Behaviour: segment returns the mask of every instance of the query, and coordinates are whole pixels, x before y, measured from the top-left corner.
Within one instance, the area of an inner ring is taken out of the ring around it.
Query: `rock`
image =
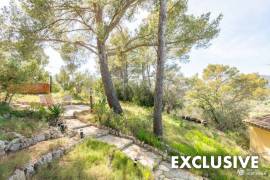
[[[6,142],[5,141],[1,141],[0,139],[0,149],[4,149],[6,145]]]
[[[21,139],[19,138],[12,140],[8,145],[6,148],[6,150],[14,152],[14,151],[18,151],[21,147]]]
[[[25,176],[28,178],[32,176],[33,174],[34,176],[35,171],[34,166],[30,164],[28,165],[26,165],[24,169]]]
[[[63,150],[56,150],[52,152],[52,156],[54,160],[55,159],[60,158],[63,154]]]
[[[169,168],[164,165],[160,165],[159,169],[162,171],[168,172],[169,170]]]
[[[11,177],[10,176],[8,180],[26,180],[26,178],[24,172],[24,171],[17,169],[16,169],[13,175]]]
[[[45,137],[45,140],[47,140],[51,138],[50,133],[44,133]]]
[[[43,162],[43,164],[45,164],[52,161],[52,153],[48,153],[48,154],[42,156],[42,158],[41,158]]]
[[[34,144],[34,142],[31,138],[27,138],[27,139],[22,140],[21,147],[22,149],[30,146]]]
[[[53,139],[61,137],[62,134],[57,130],[54,129],[50,131],[50,138]]]
[[[37,171],[42,164],[42,160],[39,160],[35,162],[33,166],[35,171]]]
[[[39,135],[38,135],[33,138],[35,142],[40,142],[45,140],[46,138],[45,139],[45,134],[41,134]]]
[[[21,144],[19,143],[17,144],[12,144],[9,148],[8,150],[12,152],[14,152],[20,150],[21,146]]]

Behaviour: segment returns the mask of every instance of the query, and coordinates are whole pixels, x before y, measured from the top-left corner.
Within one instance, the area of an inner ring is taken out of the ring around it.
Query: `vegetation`
[[[243,120],[250,115],[254,116],[264,114],[261,109],[251,114],[249,112],[256,103],[263,102],[259,107],[269,108],[269,91],[266,80],[258,74],[246,74],[242,73],[234,67],[220,64],[210,64],[205,68],[201,77],[197,75],[189,78],[183,76],[178,62],[189,62],[189,52],[195,48],[206,48],[210,45],[210,41],[220,33],[219,25],[223,15],[213,17],[210,12],[197,16],[190,14],[188,10],[188,0],[160,0],[156,1],[138,0],[36,0],[10,1],[9,5],[1,10],[0,15],[0,136],[0,140],[11,140],[18,133],[28,137],[38,132],[49,125],[57,126],[63,111],[62,106],[58,104],[47,108],[41,106],[37,96],[17,94],[15,86],[22,86],[28,83],[48,82],[48,73],[44,67],[49,63],[44,51],[49,45],[59,52],[64,62],[59,73],[53,77],[53,96],[57,98],[57,102],[64,94],[72,95],[75,100],[71,102],[89,103],[90,98],[94,97],[93,114],[82,114],[78,117],[83,120],[105,125],[131,135],[155,147],[164,150],[166,145],[176,150],[176,154],[196,156],[200,155],[211,156],[240,155],[244,156],[249,154],[247,131]],[[136,166],[127,158],[113,147],[91,140],[87,140],[61,160],[55,162],[36,175],[35,179],[151,179],[152,175],[148,169],[144,170],[140,165]],[[191,169],[197,174],[207,176],[211,179],[237,179],[236,170],[218,169],[197,170]],[[22,152],[21,157],[13,157],[0,163],[0,171],[5,178],[13,169],[30,158]],[[86,70],[82,71],[83,66],[89,59],[98,61],[100,76]],[[208,121],[207,127],[186,121],[180,118],[187,115]],[[135,24],[132,28],[128,25],[138,18],[136,14],[146,14]],[[17,109],[13,107],[18,102],[29,105],[27,108]]]
[[[47,167],[41,169],[37,175],[35,175],[34,179],[60,180],[65,179],[113,179],[125,179],[129,180],[138,179],[146,179],[144,180],[152,179],[153,177],[150,170],[138,164],[134,164],[134,162],[128,158],[120,151],[116,149],[116,147],[105,144],[94,140],[88,139],[82,144],[78,145],[75,149],[70,152],[62,159],[58,161],[53,163]]]
[[[36,145],[35,145],[29,149],[22,150],[18,152],[15,154],[11,154],[0,159],[0,179],[8,179],[9,176],[13,173],[16,168],[20,168],[27,164],[30,160],[31,161],[38,159],[40,156],[45,154],[51,151],[61,147],[67,142],[65,138],[60,140],[53,140],[49,142],[47,141],[42,142]]]
[[[262,78],[257,74],[241,74],[237,69],[228,66],[220,65],[210,65],[204,70],[202,79],[196,78],[192,80],[192,89],[188,92],[188,96],[191,100],[191,105],[202,109],[204,117],[209,120],[215,123],[217,127],[222,130],[228,130],[244,128],[243,121],[248,115],[249,105],[248,106],[249,100],[259,100],[265,98],[267,95],[268,90],[266,89],[267,81]]]
[[[60,119],[60,117],[63,113],[64,109],[63,111],[63,108],[61,104],[55,104],[53,105],[48,107],[48,111],[49,111],[48,117],[49,125],[53,126],[57,126]]]
[[[217,130],[216,128],[212,126],[206,127],[202,125],[184,120],[172,114],[163,114],[164,120],[164,134],[163,141],[154,136],[151,126],[152,122],[151,120],[152,112],[151,108],[140,107],[131,103],[122,103],[124,111],[124,116],[113,117],[109,120],[111,124],[115,124],[118,126],[112,126],[125,133],[135,136],[142,141],[160,149],[164,151],[164,142],[176,150],[180,154],[193,156],[200,155],[209,157],[214,156],[240,155],[243,156],[250,154],[247,148],[249,142],[244,139],[242,134],[232,133],[228,133]],[[204,169],[198,170],[192,169],[192,172],[201,175],[209,177],[211,179],[240,179],[243,178],[237,175],[237,169]],[[93,123],[99,123],[94,116],[87,114],[82,114],[77,117],[85,121],[89,121]],[[266,171],[269,166],[262,161],[260,170]],[[255,178],[265,178],[259,176]],[[119,120],[120,117],[124,119]]]
[[[48,127],[46,120],[46,113],[38,112],[40,111],[22,110],[16,110],[12,108],[5,104],[1,104],[0,107],[0,140],[12,140],[14,137],[14,133],[18,133],[24,136],[29,137],[35,134]]]

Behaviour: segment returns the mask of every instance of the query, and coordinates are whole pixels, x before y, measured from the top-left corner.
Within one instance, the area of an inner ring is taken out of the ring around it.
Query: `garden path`
[[[65,120],[68,130],[74,130],[78,132],[82,132],[87,137],[91,137],[103,142],[114,145],[118,148],[135,162],[139,161],[138,162],[145,166],[149,168],[153,171],[155,179],[158,180],[165,180],[169,179],[174,180],[192,180],[203,179],[203,178],[195,175],[186,170],[178,169],[172,169],[170,164],[162,159],[160,155],[150,151],[144,148],[137,145],[131,140],[126,138],[120,137],[110,134],[108,130],[101,129],[83,122],[77,119],[73,116],[74,117]],[[87,110],[87,107],[83,107],[81,104],[78,108],[74,105],[71,107],[69,107],[69,112],[68,116],[71,116],[70,112],[79,112],[82,108],[82,111]],[[73,109],[71,108],[76,107]]]

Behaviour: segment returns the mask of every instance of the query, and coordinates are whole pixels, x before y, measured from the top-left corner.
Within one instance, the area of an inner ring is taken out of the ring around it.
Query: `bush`
[[[99,123],[103,123],[103,122],[108,120],[109,108],[108,109],[106,98],[103,96],[98,99],[98,100],[94,105],[93,109],[96,116],[97,120]]]
[[[119,100],[126,101],[130,101],[128,102],[132,101],[132,100],[134,96],[134,92],[133,91],[132,85],[128,85],[126,89],[126,95],[124,95],[124,91],[123,86],[121,83],[115,83],[115,87],[117,95],[119,99]]]
[[[54,126],[56,126],[58,123],[60,119],[60,117],[63,112],[63,108],[60,104],[56,104],[54,105],[53,105],[49,107],[48,106],[49,113],[48,117],[49,125]]]
[[[112,128],[119,131],[125,132],[126,130],[126,120],[124,116],[122,115],[116,114],[113,112],[112,111],[108,117],[105,122],[103,122],[104,125]]]
[[[152,90],[146,85],[144,84],[142,84],[138,86],[134,86],[134,94],[133,101],[137,104],[141,106],[143,106],[152,107],[154,104],[154,94]]]

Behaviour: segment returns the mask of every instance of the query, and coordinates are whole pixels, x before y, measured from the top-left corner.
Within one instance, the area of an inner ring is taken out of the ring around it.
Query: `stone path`
[[[119,137],[109,134],[109,131],[97,128],[98,127],[91,126],[87,124],[82,122],[79,120],[74,118],[74,112],[78,112],[82,111],[87,110],[88,106],[78,105],[71,105],[66,107],[67,111],[64,116],[70,118],[65,120],[68,129],[73,130],[84,133],[85,137],[90,137],[95,138],[100,141],[113,145],[117,147],[124,153],[133,160],[137,162],[137,161],[153,170],[154,176],[156,180],[165,180],[169,179],[174,180],[193,180],[202,179],[204,178],[194,175],[186,170],[178,169],[174,169],[170,168],[170,164],[167,162],[162,160],[161,156],[145,149],[135,144],[132,140],[125,138]]]
[[[85,105],[68,105],[64,106],[64,113],[63,117],[66,118],[73,117],[75,112],[79,112],[83,111],[90,110],[90,107]]]

